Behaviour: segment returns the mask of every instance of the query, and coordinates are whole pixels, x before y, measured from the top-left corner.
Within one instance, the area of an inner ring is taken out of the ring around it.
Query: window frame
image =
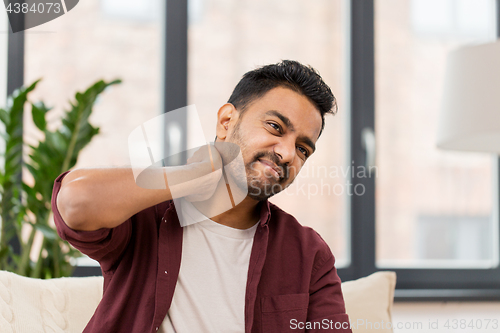
[[[17,89],[23,86],[24,82],[24,30],[13,34],[9,22],[8,26],[7,48],[7,87],[6,96],[10,95]],[[19,254],[21,250],[21,245],[16,235],[10,241],[9,245],[11,245],[14,252]],[[17,180],[20,184],[22,181],[22,173],[18,173]],[[24,21],[24,15],[19,18]],[[21,124],[21,129],[23,129],[23,124]]]

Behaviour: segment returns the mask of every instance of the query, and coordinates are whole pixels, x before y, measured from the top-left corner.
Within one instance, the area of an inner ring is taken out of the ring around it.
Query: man
[[[175,185],[171,181],[173,175],[183,179],[204,179],[204,185],[189,180],[181,191],[183,197],[200,196],[200,191],[213,192],[214,188],[206,184],[219,181],[212,168],[223,159],[212,146],[208,154],[198,154],[185,169],[172,174],[165,168],[168,179],[167,189],[144,189],[135,184],[132,170],[127,168],[79,169],[61,175],[55,182],[52,203],[56,225],[60,236],[81,251],[100,263],[104,278],[103,298],[84,332],[245,332],[350,331],[333,255],[321,237],[310,228],[303,227],[291,216],[268,202],[268,198],[290,185],[312,152],[324,126],[324,115],[332,112],[335,100],[329,88],[314,70],[294,61],[283,61],[246,73],[233,92],[228,102],[219,109],[216,128],[216,143],[229,142],[240,146],[245,168],[249,194],[232,209],[204,221],[181,227],[172,200]],[[199,199],[187,204],[195,207]]]

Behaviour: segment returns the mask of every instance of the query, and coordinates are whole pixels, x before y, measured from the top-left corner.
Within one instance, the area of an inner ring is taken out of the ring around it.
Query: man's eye
[[[269,122],[267,123],[274,129],[279,132],[281,132],[281,130],[280,126],[275,123]]]
[[[308,157],[308,151],[304,148],[299,146],[297,147],[302,154],[306,157]]]

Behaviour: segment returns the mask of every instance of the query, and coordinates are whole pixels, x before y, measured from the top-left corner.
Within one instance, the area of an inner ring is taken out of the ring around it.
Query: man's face
[[[282,87],[278,87],[269,91],[262,97],[249,104],[243,114],[238,114],[238,118],[231,121],[233,126],[228,129],[226,141],[238,144],[241,149],[246,171],[248,187],[248,194],[252,199],[260,201],[280,192],[291,184],[309,156],[314,152],[316,142],[320,132],[322,124],[321,114],[306,97],[290,89]]]

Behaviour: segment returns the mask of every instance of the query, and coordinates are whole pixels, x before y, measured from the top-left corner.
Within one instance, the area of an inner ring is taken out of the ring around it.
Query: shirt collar
[[[270,205],[269,201],[267,199],[265,200],[260,202],[259,204],[261,205],[260,216],[260,226],[265,227],[263,226],[267,226],[270,219],[271,218]]]

